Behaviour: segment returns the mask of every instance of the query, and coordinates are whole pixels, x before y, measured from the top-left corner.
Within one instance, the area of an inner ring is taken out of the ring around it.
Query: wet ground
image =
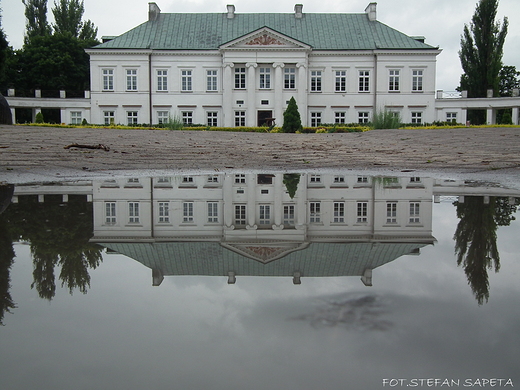
[[[520,128],[477,128],[422,130],[377,130],[361,133],[319,134],[286,134],[190,131],[98,129],[78,129],[23,126],[0,126],[0,180],[14,182],[40,176],[55,178],[92,176],[113,171],[138,170],[156,171],[165,170],[177,172],[199,170],[214,170],[218,171],[267,169],[282,171],[346,168],[357,170],[404,172],[423,171],[470,175],[507,181],[520,173]]]

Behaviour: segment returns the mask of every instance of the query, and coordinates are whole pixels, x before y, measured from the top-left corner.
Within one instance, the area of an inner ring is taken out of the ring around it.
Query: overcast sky
[[[474,12],[477,0],[378,0],[377,20],[408,35],[421,35],[426,37],[426,43],[442,48],[442,53],[438,56],[437,69],[437,88],[452,92],[458,86],[461,72],[458,51],[460,47],[460,38],[465,23],[469,23]],[[259,2],[240,0],[219,1],[211,0],[155,0],[163,12],[226,12],[226,4],[234,3],[237,13],[266,12],[293,13],[295,3],[303,3],[303,12],[314,13],[363,13],[370,0],[311,0],[307,1],[293,0],[266,0]],[[148,0],[84,0],[85,8],[84,19],[90,19],[99,28],[98,37],[106,35],[119,35],[147,20],[148,8]],[[520,0],[499,0],[498,18],[501,22],[506,15],[509,19],[509,28],[504,51],[503,61],[505,65],[512,65],[520,69]],[[25,28],[24,6],[21,0],[0,0],[2,9],[2,25],[11,46],[16,49],[21,47]],[[48,0],[49,18],[52,22],[52,8],[55,0]]]

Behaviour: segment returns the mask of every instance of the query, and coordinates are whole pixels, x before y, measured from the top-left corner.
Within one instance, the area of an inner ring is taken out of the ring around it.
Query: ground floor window
[[[294,226],[295,224],[295,206],[293,205],[284,205],[283,208],[283,222],[285,226]]]
[[[450,123],[457,123],[457,113],[455,112],[449,112],[447,113],[446,114],[446,121]]]
[[[104,124],[107,125],[113,125],[115,122],[115,112],[113,111],[105,111],[103,112],[104,120]]]
[[[259,205],[259,225],[263,226],[267,226],[271,225],[271,209],[270,205]]]
[[[191,111],[184,111],[183,110],[182,115],[183,124],[188,126],[193,124],[193,112]]]
[[[320,125],[322,116],[321,112],[312,112],[310,113],[311,119],[311,127],[316,127]]]
[[[345,124],[346,122],[346,113],[344,112],[335,112],[335,123],[338,124]]]
[[[169,112],[167,111],[157,111],[157,114],[158,124],[164,124],[168,123],[169,117]]]
[[[234,224],[237,225],[242,225],[242,226],[246,225],[246,205],[235,205],[235,213]]]
[[[235,111],[235,127],[244,127],[246,124],[246,112],[244,111]]]
[[[138,123],[138,112],[136,111],[127,111],[127,124],[130,126],[139,124]]]
[[[411,123],[414,124],[421,124],[422,122],[422,112],[412,112],[411,115]]]
[[[82,120],[82,112],[80,111],[72,111],[70,114],[71,118],[70,123],[74,125],[78,125],[81,124]]]
[[[369,121],[369,112],[363,111],[358,113],[358,123],[362,123],[362,124],[370,122]]]
[[[212,111],[208,111],[207,114],[207,126],[214,127],[218,126],[218,112]]]

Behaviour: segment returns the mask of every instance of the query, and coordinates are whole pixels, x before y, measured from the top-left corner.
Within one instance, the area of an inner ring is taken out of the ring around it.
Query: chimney
[[[296,4],[294,8],[295,12],[295,18],[300,19],[303,17],[303,11],[302,13],[303,5],[301,4]]]
[[[369,21],[376,21],[377,19],[377,3],[373,2],[366,7],[365,12],[367,14]]]
[[[149,5],[149,16],[148,20],[151,21],[156,21],[159,17],[161,11],[157,4],[154,2],[150,2]]]
[[[227,18],[229,19],[233,19],[235,15],[235,6],[233,5],[227,5]]]

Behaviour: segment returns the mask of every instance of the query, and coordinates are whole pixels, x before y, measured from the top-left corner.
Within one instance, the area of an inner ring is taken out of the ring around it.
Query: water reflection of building
[[[138,260],[153,270],[154,284],[158,284],[165,275],[226,275],[232,283],[236,275],[256,275],[293,276],[296,284],[300,277],[310,276],[359,275],[366,284],[371,284],[371,273],[373,269],[406,254],[418,254],[421,247],[435,242],[431,232],[433,180],[415,177],[401,178],[377,178],[328,174],[301,174],[294,198],[290,197],[286,183],[295,177],[281,174],[212,174],[212,175],[117,179],[93,183],[94,221],[94,234],[93,241]]]

